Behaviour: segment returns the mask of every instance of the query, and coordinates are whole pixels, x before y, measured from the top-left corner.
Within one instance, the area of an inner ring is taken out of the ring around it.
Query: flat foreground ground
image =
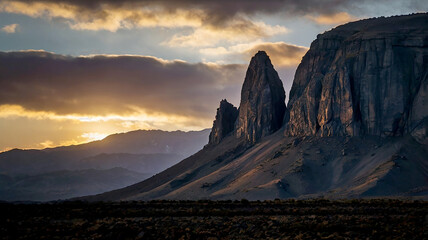
[[[65,202],[38,204],[22,204],[0,203],[0,239],[368,239],[428,239],[428,201],[373,200],[348,200],[338,201],[318,200],[298,201],[292,200],[255,202],[241,201],[161,201],[139,202],[100,202],[96,203],[76,202]]]

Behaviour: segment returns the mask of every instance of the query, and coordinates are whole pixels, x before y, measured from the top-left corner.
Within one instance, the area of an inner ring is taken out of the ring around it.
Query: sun
[[[109,134],[102,133],[96,132],[91,132],[87,133],[83,133],[81,136],[81,137],[86,139],[86,141],[91,142],[89,141],[94,141],[101,140],[108,136]]]

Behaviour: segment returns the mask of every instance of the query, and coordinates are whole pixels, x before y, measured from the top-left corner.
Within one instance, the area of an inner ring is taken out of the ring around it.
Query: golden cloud
[[[196,8],[180,8],[172,9],[162,5],[138,4],[125,4],[120,6],[110,3],[100,4],[95,8],[64,2],[37,1],[33,2],[11,1],[0,2],[0,12],[4,12],[27,15],[33,17],[43,17],[49,19],[55,18],[64,20],[72,29],[79,30],[91,30],[93,31],[104,30],[115,32],[119,29],[125,29],[149,27],[161,27],[176,28],[189,27],[195,30],[190,34],[184,35],[178,34],[171,39],[163,43],[169,46],[180,47],[211,46],[223,40],[234,43],[241,42],[252,41],[259,38],[264,38],[287,32],[286,28],[278,25],[271,26],[262,22],[253,22],[242,14],[231,17],[229,21],[220,21],[205,10]]]
[[[0,118],[5,119],[13,119],[21,117],[29,118],[35,120],[67,121],[71,121],[79,123],[96,123],[109,122],[116,123],[126,128],[141,129],[139,128],[148,129],[154,129],[175,130],[179,129],[190,130],[197,130],[205,128],[211,124],[212,119],[208,119],[194,117],[155,112],[149,112],[134,106],[135,111],[133,114],[125,115],[83,115],[74,114],[60,115],[53,112],[39,111],[28,110],[19,105],[0,105]],[[101,133],[97,135],[86,135],[81,137],[88,138],[92,138],[99,137]]]
[[[56,18],[65,19],[72,29],[81,30],[106,30],[114,32],[122,28],[128,29],[138,27],[197,27],[202,25],[202,21],[205,16],[203,12],[199,10],[193,10],[191,11],[178,9],[175,11],[167,11],[161,8],[146,8],[142,7],[134,8],[130,6],[121,8],[108,4],[102,4],[96,9],[90,9],[69,3],[43,2],[37,2],[6,1],[0,3],[0,11],[4,12],[27,15],[33,17],[44,17],[49,19]]]
[[[211,119],[220,99],[227,98],[233,102],[238,102],[240,88],[245,72],[245,65],[201,63],[192,64],[179,60],[170,61],[147,56],[115,55],[99,55],[79,57],[74,57],[54,54],[38,50],[39,51],[0,52],[0,82],[0,105],[19,105],[30,111],[43,112],[45,116],[54,113],[62,116],[75,114],[80,116],[93,115],[98,116],[123,115],[131,115],[141,109],[149,113],[162,113]]]
[[[357,20],[358,19],[354,16],[353,16],[346,12],[340,12],[331,14],[326,14],[315,16],[307,15],[307,18],[321,25],[334,25],[343,24],[348,22]]]
[[[164,44],[174,47],[203,47],[212,46],[222,41],[225,41],[229,43],[248,42],[264,38],[268,38],[275,35],[287,33],[288,31],[285,27],[277,25],[274,26],[268,25],[262,22],[253,22],[241,17],[239,20],[234,20],[230,22],[225,26],[218,27],[212,26],[208,26],[196,29],[193,33],[186,35],[174,35],[171,40],[164,42]]]
[[[243,44],[239,44],[226,48],[222,47],[201,49],[200,52],[205,55],[218,56],[220,55],[227,56],[234,58],[239,58],[247,62],[251,59],[251,58],[257,51],[262,50],[266,51],[270,57],[273,64],[278,67],[286,67],[297,66],[308,49],[307,47],[299,46],[282,42],[265,42],[257,41],[250,43]]]
[[[49,140],[45,140],[47,141],[44,141],[38,144],[42,147],[40,148],[50,148],[55,146],[53,142]]]

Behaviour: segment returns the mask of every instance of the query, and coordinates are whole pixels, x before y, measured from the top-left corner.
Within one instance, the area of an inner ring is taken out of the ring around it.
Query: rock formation
[[[238,111],[236,107],[235,107],[225,99],[220,102],[220,105],[217,111],[216,115],[211,132],[209,136],[209,144],[217,144],[226,136],[234,130],[234,125],[238,115]]]
[[[341,198],[416,196],[428,198],[428,143],[427,139],[428,115],[428,13],[405,16],[364,20],[344,25],[318,36],[298,67],[290,94],[290,99],[287,110],[284,103],[285,96],[282,83],[265,52],[258,52],[251,60],[242,90],[238,117],[232,132],[231,119],[226,121],[226,101],[219,108],[210,139],[212,145],[147,180],[125,188],[82,199],[91,201],[108,200],[196,199],[245,199],[256,200],[299,197],[304,198],[322,197]],[[281,126],[289,137],[284,137]]]
[[[260,51],[252,58],[248,68],[241,93],[241,99],[238,119],[236,125],[236,137],[242,137],[243,135],[248,143],[256,143],[262,137],[270,134],[281,128],[284,114],[286,109],[285,104],[285,93],[283,85],[268,56],[265,51]]]
[[[298,67],[290,94],[287,118],[291,120],[286,125],[285,134],[289,136],[304,135],[333,136],[359,136],[363,135],[394,136],[412,132],[417,128],[419,133],[426,132],[426,120],[428,107],[426,102],[428,66],[428,14],[417,14],[402,17],[369,19],[346,24],[318,36]]]

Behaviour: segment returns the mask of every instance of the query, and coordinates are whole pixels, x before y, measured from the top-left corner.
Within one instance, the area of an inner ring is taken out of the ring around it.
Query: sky
[[[226,99],[235,105],[239,105],[240,91],[250,59],[259,49],[267,52],[284,85],[287,97],[291,87],[295,71],[301,59],[317,35],[345,23],[365,18],[406,14],[428,11],[426,0],[360,0],[303,0],[299,1],[285,0],[219,0],[215,1],[193,0],[127,0],[123,1],[107,0],[17,0],[0,0],[0,152],[15,148],[43,148],[82,143],[101,139],[110,134],[141,129],[182,130],[186,131],[210,128],[220,101]]]

